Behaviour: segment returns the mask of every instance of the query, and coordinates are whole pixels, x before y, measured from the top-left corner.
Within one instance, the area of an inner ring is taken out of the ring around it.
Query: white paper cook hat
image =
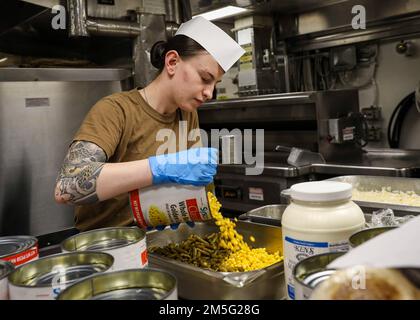
[[[244,54],[245,50],[233,39],[221,29],[211,22],[200,16],[198,16],[186,22],[181,24],[175,35],[185,35],[199,43],[205,50],[209,52],[222,68],[225,72],[232,67],[233,64]]]

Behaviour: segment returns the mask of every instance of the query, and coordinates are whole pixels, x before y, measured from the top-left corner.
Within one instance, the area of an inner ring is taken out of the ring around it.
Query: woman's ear
[[[176,68],[180,60],[180,57],[177,51],[175,50],[171,50],[167,52],[165,56],[165,67],[168,73],[168,75],[173,76],[175,73]]]

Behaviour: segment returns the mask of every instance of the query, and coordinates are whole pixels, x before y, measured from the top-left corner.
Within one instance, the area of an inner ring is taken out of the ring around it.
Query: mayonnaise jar
[[[283,245],[287,298],[294,299],[295,293],[293,279],[293,269],[298,262],[310,256],[328,252],[349,251],[349,236],[365,227],[365,220],[364,215],[360,207],[350,200],[352,195],[352,186],[347,183],[331,181],[317,181],[300,183],[293,185],[290,190],[291,202],[283,213],[282,220]]]

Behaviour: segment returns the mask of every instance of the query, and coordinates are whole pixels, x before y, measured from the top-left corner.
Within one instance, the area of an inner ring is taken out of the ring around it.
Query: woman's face
[[[178,66],[173,78],[175,85],[174,96],[176,104],[183,110],[191,112],[195,110],[204,102],[212,98],[214,88],[217,82],[219,82],[224,73],[223,69],[219,65],[211,55],[204,51],[203,53],[184,59],[180,58]]]

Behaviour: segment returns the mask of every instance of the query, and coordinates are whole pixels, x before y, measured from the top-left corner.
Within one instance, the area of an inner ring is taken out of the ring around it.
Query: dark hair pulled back
[[[203,47],[194,40],[184,35],[177,35],[165,41],[160,41],[155,43],[151,48],[150,57],[152,65],[157,69],[162,70],[164,66],[166,53],[171,50],[177,51],[179,55],[183,58],[190,57],[197,55],[202,51],[205,50]]]

